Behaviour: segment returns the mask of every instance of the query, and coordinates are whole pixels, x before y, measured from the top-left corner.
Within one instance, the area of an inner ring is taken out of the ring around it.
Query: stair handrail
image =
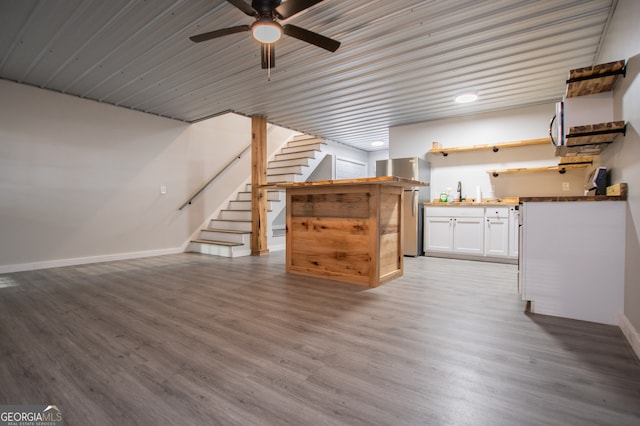
[[[194,199],[198,196],[214,181],[232,165],[240,159],[251,147],[251,143],[247,144],[240,152],[223,167],[210,179],[204,184],[203,184],[201,188],[196,191],[189,197],[187,201],[182,204],[178,209],[180,211],[186,206],[191,204]]]

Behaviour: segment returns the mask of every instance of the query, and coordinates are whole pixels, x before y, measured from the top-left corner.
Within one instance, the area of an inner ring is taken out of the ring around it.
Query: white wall
[[[442,189],[451,188],[455,191],[458,181],[462,181],[463,197],[475,198],[476,187],[480,187],[484,197],[538,196],[545,195],[579,195],[583,194],[586,169],[570,170],[562,175],[556,172],[536,172],[512,174],[504,174],[494,177],[486,171],[518,168],[556,166],[559,161],[552,144],[519,148],[501,149],[495,153],[490,150],[452,153],[447,156],[428,154],[433,142],[438,142],[447,147],[493,144],[529,139],[548,138],[549,121],[555,112],[555,103],[491,113],[474,115],[396,127],[390,129],[390,158],[417,156],[427,159],[431,164],[431,196],[436,198]],[[569,182],[570,191],[563,191],[562,182]]]
[[[0,272],[158,254],[180,251],[191,235],[219,205],[250,176],[250,152],[190,206],[181,211],[177,209],[192,193],[251,141],[250,118],[229,114],[192,125],[6,81],[0,80],[0,238]],[[269,155],[294,131],[274,127],[269,132]],[[161,184],[167,187],[166,195],[159,194]]]
[[[626,319],[635,329],[637,334],[640,329],[640,165],[640,29],[640,2],[632,0],[619,0],[617,7],[603,44],[598,63],[604,63],[623,59],[627,60],[627,76],[619,81],[614,89],[614,119],[627,121],[627,135],[620,138],[603,152],[601,162],[612,169],[612,181],[617,182],[627,182],[629,186],[627,239],[625,273],[625,307],[624,312]],[[636,346],[636,351],[639,355],[640,346]]]
[[[372,151],[368,153],[368,164],[369,162],[368,176],[372,177],[376,177],[376,161],[381,160],[389,159],[389,150],[384,150]]]

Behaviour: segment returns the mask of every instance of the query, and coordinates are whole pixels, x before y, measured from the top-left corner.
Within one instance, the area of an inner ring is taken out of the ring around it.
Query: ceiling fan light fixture
[[[273,43],[279,40],[282,36],[283,32],[282,27],[278,23],[271,20],[261,20],[255,22],[251,27],[251,32],[255,40],[261,43]]]

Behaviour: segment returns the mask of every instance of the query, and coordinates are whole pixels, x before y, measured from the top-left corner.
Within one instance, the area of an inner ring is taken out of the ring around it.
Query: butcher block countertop
[[[582,196],[558,196],[536,197],[520,197],[520,202],[552,202],[567,201],[571,202],[578,201],[626,201],[627,199],[628,187],[626,183],[619,183],[619,195],[604,195]]]
[[[509,207],[514,206],[519,204],[519,197],[506,197],[502,198],[488,199],[484,201],[480,202],[471,201],[453,202],[439,202],[441,201],[428,202],[422,203],[427,207],[495,207],[502,206]]]
[[[626,201],[627,197],[625,193],[625,195],[615,196],[597,195],[599,196],[558,196],[536,197],[520,197],[520,202],[568,202],[591,201]]]
[[[404,178],[392,176],[385,176],[381,177],[357,178],[352,179],[334,180],[325,180],[305,182],[288,182],[263,185],[262,188],[287,188],[310,187],[318,186],[341,185],[354,185],[377,184],[406,187],[425,186],[429,186],[428,182],[422,182]]]

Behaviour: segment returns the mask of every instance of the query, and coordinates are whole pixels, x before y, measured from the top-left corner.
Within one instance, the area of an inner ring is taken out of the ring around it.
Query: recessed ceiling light
[[[478,97],[477,93],[470,92],[468,93],[464,93],[459,95],[455,97],[455,102],[460,103],[468,103],[476,101]]]
[[[375,141],[371,143],[371,146],[375,147],[382,146],[385,144],[383,141]]]

